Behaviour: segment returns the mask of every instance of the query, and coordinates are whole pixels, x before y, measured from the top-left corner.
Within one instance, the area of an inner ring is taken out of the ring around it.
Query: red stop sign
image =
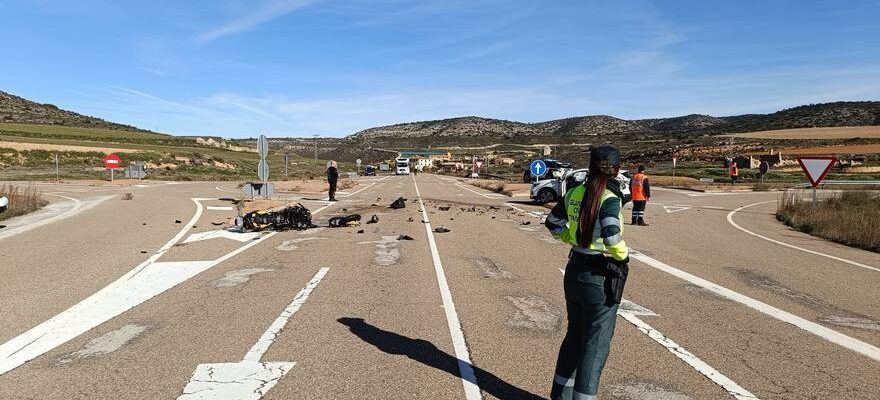
[[[121,160],[117,155],[113,154],[109,154],[103,158],[103,162],[106,168],[109,169],[115,169],[121,167]]]

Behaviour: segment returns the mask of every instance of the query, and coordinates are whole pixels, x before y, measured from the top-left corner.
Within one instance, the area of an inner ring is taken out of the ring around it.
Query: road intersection
[[[448,177],[422,175],[366,178],[332,204],[308,195],[289,195],[311,209],[322,226],[330,216],[354,212],[379,216],[379,222],[358,227],[272,233],[233,238],[215,224],[229,224],[236,213],[224,199],[236,188],[229,183],[149,183],[125,189],[46,185],[59,219],[10,234],[0,229],[0,316],[0,399],[85,398],[211,398],[236,381],[255,399],[332,398],[546,398],[565,324],[560,268],[566,264],[567,248],[549,238],[540,221],[549,209],[480,189]],[[781,399],[826,398],[869,399],[880,397],[880,302],[878,294],[880,255],[823,241],[782,227],[772,216],[778,192],[707,195],[662,189],[648,208],[649,227],[625,226],[626,242],[636,250],[623,308],[602,385],[601,398],[622,399]],[[387,205],[399,196],[409,199],[406,209],[392,211]],[[133,192],[133,200],[120,200],[121,192]],[[443,225],[450,233],[433,232]]]

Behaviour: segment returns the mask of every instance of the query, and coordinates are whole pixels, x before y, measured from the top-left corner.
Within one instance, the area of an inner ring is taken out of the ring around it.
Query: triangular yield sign
[[[810,156],[806,157],[798,157],[797,159],[802,169],[807,176],[813,188],[816,188],[837,161],[838,159],[832,156]]]

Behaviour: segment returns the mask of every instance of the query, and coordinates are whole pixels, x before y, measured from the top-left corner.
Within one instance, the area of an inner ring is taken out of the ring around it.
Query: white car
[[[8,206],[8,200],[6,197],[0,196],[0,213],[1,213],[7,210]]]
[[[570,189],[584,183],[589,173],[588,169],[585,168],[581,169],[561,169],[554,177],[540,180],[532,183],[530,194],[530,198],[539,204],[544,204],[558,201],[563,198],[566,192]],[[629,202],[631,198],[631,193],[629,185],[630,180],[628,171],[622,169],[617,177],[620,184],[625,203]]]

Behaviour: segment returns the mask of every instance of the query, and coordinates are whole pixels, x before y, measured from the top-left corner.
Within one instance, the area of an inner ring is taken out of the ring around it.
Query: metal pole
[[[111,182],[113,182],[114,178],[114,169],[111,168]]]
[[[318,144],[317,140],[318,138],[318,134],[314,135],[314,146],[315,144],[314,151],[314,156],[315,174],[319,173],[318,172],[317,156],[318,150]]]
[[[59,166],[59,157],[57,153],[55,155],[56,177],[56,181],[60,181]]]
[[[816,187],[813,187],[813,206],[814,208],[817,207],[817,191]]]

